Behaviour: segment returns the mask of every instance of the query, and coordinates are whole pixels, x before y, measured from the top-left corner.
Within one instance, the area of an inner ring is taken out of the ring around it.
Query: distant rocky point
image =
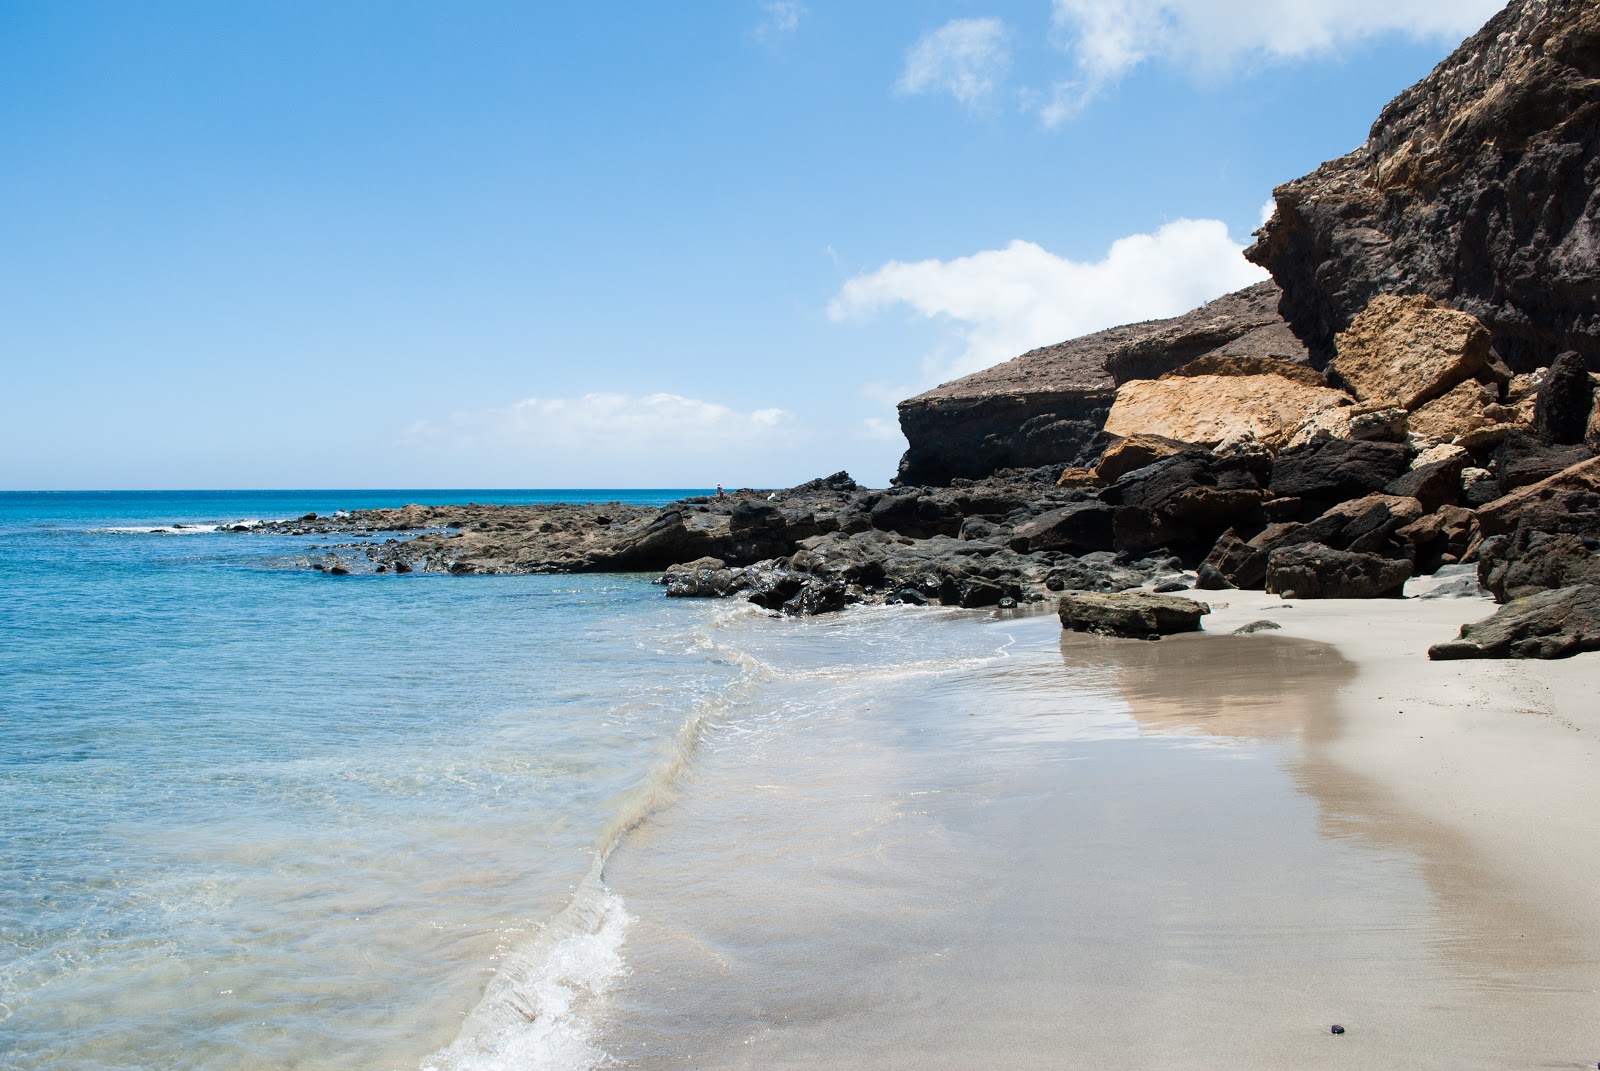
[[[1276,212],[1248,254],[1274,277],[1175,318],[1116,328],[1039,349],[900,403],[908,447],[893,489],[864,489],[842,473],[790,489],[687,499],[658,510],[617,506],[419,507],[354,514],[316,528],[368,537],[307,564],[331,573],[422,571],[468,573],[654,570],[671,597],[742,597],[770,610],[805,616],[870,602],[1000,608],[1059,597],[1065,625],[1145,636],[1198,625],[1199,611],[1179,600],[1069,598],[1073,594],[1257,588],[1296,598],[1397,598],[1410,577],[1469,562],[1502,611],[1434,648],[1433,657],[1558,657],[1600,648],[1600,377],[1600,5],[1591,0],[1515,0],[1419,84],[1387,106],[1363,147],[1275,191]]]

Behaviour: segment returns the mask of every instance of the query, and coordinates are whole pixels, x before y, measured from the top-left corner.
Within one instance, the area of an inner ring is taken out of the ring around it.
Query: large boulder
[[[1600,585],[1584,584],[1545,591],[1505,604],[1488,620],[1462,625],[1458,639],[1429,647],[1430,660],[1477,658],[1560,658],[1600,649]]]
[[[1182,316],[1110,329],[1029,352],[1010,361],[942,385],[899,404],[900,425],[909,443],[895,482],[910,485],[946,484],[956,477],[981,478],[1000,469],[1054,465],[1089,466],[1103,444],[1097,437],[1113,402],[1117,385],[1132,379],[1155,378],[1207,355],[1260,356],[1305,363],[1306,351],[1277,314],[1278,290],[1272,283],[1261,283],[1221,298]]]
[[[1168,376],[1158,380],[1131,381],[1119,387],[1104,428],[1108,434],[1125,436],[1146,433],[1211,447],[1233,436],[1248,435],[1272,447],[1284,444],[1303,421],[1319,412],[1349,404],[1351,399],[1342,392],[1271,373],[1267,374]]]
[[[1592,458],[1536,483],[1517,489],[1482,507],[1477,512],[1478,525],[1486,536],[1511,533],[1520,525],[1537,530],[1593,534],[1600,533],[1600,458]]]
[[[1246,256],[1269,269],[1283,290],[1282,311],[1319,362],[1334,356],[1334,340],[1378,294],[1425,294],[1484,322],[1497,352],[1517,372],[1547,365],[1563,350],[1577,351],[1590,368],[1600,367],[1600,104],[1600,5],[1591,0],[1513,0],[1426,77],[1388,104],[1359,148],[1274,191],[1275,212]]]
[[[1013,533],[1012,546],[1020,552],[1063,551],[1075,554],[1112,549],[1115,508],[1097,501],[1086,501],[1072,504],[1042,514],[1016,527]]]
[[[1582,357],[1575,352],[1569,351],[1560,355],[1550,367],[1537,392],[1534,410],[1534,422],[1537,433],[1548,442],[1555,444],[1580,444],[1584,440],[1595,405],[1595,387]]]
[[[1547,590],[1583,583],[1600,584],[1600,554],[1595,553],[1596,539],[1569,533],[1549,533],[1523,527],[1511,534],[1492,537],[1478,549],[1478,582],[1492,593],[1497,602],[1505,602]]]
[[[1383,295],[1377,296],[1335,340],[1336,354],[1329,366],[1329,373],[1365,402],[1387,401],[1411,411],[1487,368],[1490,360],[1490,334],[1474,316],[1443,308],[1425,295]]]
[[[1409,471],[1411,454],[1403,444],[1331,439],[1288,449],[1277,455],[1268,489],[1278,498],[1299,500],[1301,517],[1314,517],[1336,503],[1379,491]]]
[[[1409,470],[1384,487],[1385,494],[1413,497],[1420,501],[1425,511],[1432,512],[1444,505],[1458,503],[1462,489],[1461,475],[1472,462],[1471,455],[1463,448],[1450,444],[1443,444],[1424,451],[1412,460]]]
[[[1342,551],[1321,544],[1309,543],[1276,550],[1269,556],[1266,573],[1266,591],[1294,598],[1362,599],[1399,596],[1412,573],[1411,562],[1382,557],[1376,554]]]
[[[1074,593],[1063,595],[1059,600],[1058,611],[1063,629],[1132,638],[1158,638],[1162,635],[1199,630],[1201,617],[1211,611],[1208,604],[1183,597],[1137,592],[1116,594]]]
[[[1099,493],[1102,502],[1115,507],[1114,538],[1117,549],[1140,551],[1159,546],[1210,545],[1223,530],[1256,523],[1260,518],[1265,484],[1271,464],[1270,458],[1249,454],[1222,456],[1198,448],[1170,457],[1130,473]]]

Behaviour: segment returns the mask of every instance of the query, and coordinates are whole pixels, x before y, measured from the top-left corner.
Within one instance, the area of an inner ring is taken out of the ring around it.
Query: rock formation
[[[1592,370],[1600,365],[1600,11],[1594,0],[1514,0],[1425,78],[1386,106],[1361,147],[1274,191],[1276,211],[1246,256],[1269,270],[1283,291],[1282,311],[1321,365],[1334,355],[1334,341],[1378,295],[1422,294],[1477,317],[1488,327],[1500,358],[1518,372],[1549,365],[1561,351],[1577,351]]]
[[[909,445],[895,482],[907,485],[947,484],[952,478],[982,478],[998,470],[1055,465],[1084,465],[1093,460],[1102,444],[1097,438],[1120,384],[1136,379],[1153,379],[1204,357],[1224,354],[1305,363],[1307,353],[1277,314],[1278,290],[1272,283],[1262,283],[1220,298],[1183,316],[1115,328],[1032,351],[1003,364],[945,384],[900,403],[898,416]]]

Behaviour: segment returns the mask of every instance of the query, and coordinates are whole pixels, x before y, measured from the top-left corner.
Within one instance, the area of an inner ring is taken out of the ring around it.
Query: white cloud
[[[1050,103],[1040,109],[1045,126],[1058,125],[1130,69],[1147,60],[1161,60],[1202,72],[1229,71],[1250,60],[1291,59],[1328,51],[1355,40],[1391,33],[1417,38],[1457,38],[1472,32],[1503,5],[1501,0],[1257,0],[1052,0],[1056,42],[1075,60],[1074,78],[1056,83]]]
[[[895,87],[902,94],[948,93],[968,108],[978,106],[992,96],[1004,78],[1009,62],[1006,27],[999,18],[958,18],[922,36],[907,53],[904,69]]]
[[[755,29],[755,35],[764,40],[793,34],[798,28],[801,21],[810,10],[797,0],[764,0],[758,5],[764,16]]]
[[[1054,255],[1037,244],[1018,240],[1004,247],[946,261],[893,262],[847,281],[828,309],[835,321],[860,316],[903,303],[922,316],[952,323],[957,353],[933,354],[923,362],[928,383],[976,371],[1040,346],[1116,325],[1180,314],[1216,297],[1266,278],[1266,272],[1243,259],[1242,246],[1231,238],[1224,223],[1214,220],[1177,220],[1152,233],[1117,239],[1099,262],[1077,262]]]
[[[1276,209],[1276,204],[1274,199],[1270,198],[1260,207],[1258,227],[1265,226],[1271,219],[1275,213]]]
[[[494,458],[514,464],[539,466],[573,479],[597,473],[643,474],[706,472],[711,465],[743,469],[746,463],[784,450],[805,438],[793,415],[780,407],[740,411],[723,405],[669,393],[641,395],[596,392],[574,397],[532,397],[507,406],[452,414],[437,421],[420,421],[408,428],[405,438],[411,447],[471,458]],[[652,479],[671,479],[671,475],[653,475]],[[624,482],[618,486],[647,485]]]

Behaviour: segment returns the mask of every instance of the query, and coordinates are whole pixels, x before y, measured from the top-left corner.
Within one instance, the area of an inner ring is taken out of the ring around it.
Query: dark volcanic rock
[[[1304,363],[1306,352],[1277,315],[1278,294],[1272,283],[1262,283],[1219,299],[1177,318],[1118,327],[1033,351],[999,365],[937,387],[899,404],[900,425],[909,443],[896,482],[905,485],[947,484],[956,477],[979,478],[1002,469],[1052,465],[1087,466],[1104,443],[1097,439],[1119,383],[1138,378],[1154,378],[1210,354],[1272,357]]]
[[[1114,508],[1098,501],[1084,501],[1047,512],[1015,528],[1012,547],[1022,552],[1057,550],[1076,554],[1111,549],[1113,545],[1113,530]]]
[[[1485,536],[1508,534],[1520,526],[1542,531],[1595,535],[1600,532],[1600,457],[1580,463],[1537,483],[1515,490],[1477,510],[1478,525]]]
[[[1576,444],[1584,441],[1594,403],[1594,385],[1581,354],[1569,351],[1560,355],[1550,367],[1538,389],[1534,412],[1535,431],[1546,441],[1557,444]]]
[[[1221,456],[1200,448],[1174,455],[1126,475],[1100,493],[1101,501],[1116,507],[1114,536],[1117,549],[1141,551],[1160,546],[1209,546],[1225,529],[1259,523],[1272,458],[1255,454]]]
[[[1409,558],[1412,552],[1409,544],[1397,537],[1397,531],[1422,519],[1424,514],[1421,504],[1413,498],[1383,494],[1372,494],[1337,505],[1304,526],[1299,542],[1318,543],[1337,549],[1378,555],[1390,558]]]
[[[1462,491],[1462,474],[1471,462],[1471,455],[1463,449],[1450,445],[1433,448],[1415,459],[1408,471],[1385,486],[1384,491],[1388,494],[1415,498],[1421,502],[1424,509],[1430,512],[1459,501]]]
[[[1282,311],[1321,365],[1332,355],[1333,338],[1378,294],[1422,293],[1479,318],[1490,328],[1497,352],[1517,372],[1547,365],[1563,350],[1576,350],[1591,368],[1600,367],[1600,49],[1600,7],[1591,0],[1514,0],[1425,78],[1386,106],[1362,147],[1275,191],[1276,212],[1246,256],[1269,269],[1284,292]]]
[[[1496,601],[1503,603],[1547,590],[1581,584],[1600,584],[1600,555],[1595,552],[1597,540],[1568,533],[1552,533],[1520,528],[1510,535],[1496,536],[1484,542],[1478,553],[1478,581],[1492,593]]]
[[[1360,599],[1400,595],[1404,583],[1412,574],[1412,563],[1371,554],[1336,550],[1319,544],[1309,543],[1276,550],[1269,556],[1266,575],[1266,590],[1286,597]]]
[[[1269,488],[1275,497],[1299,499],[1301,517],[1315,516],[1334,504],[1380,490],[1409,471],[1410,454],[1403,444],[1330,439],[1288,449],[1279,454],[1273,467]]]
[[[1093,593],[1076,593],[1061,596],[1058,610],[1063,629],[1134,638],[1157,638],[1162,635],[1199,630],[1201,617],[1211,611],[1207,604],[1183,597],[1144,593],[1098,594]]]
[[[1461,561],[1467,551],[1476,532],[1475,519],[1471,511],[1462,507],[1445,505],[1433,513],[1396,530],[1394,536],[1411,546],[1417,575],[1430,575],[1443,565]]]
[[[1519,431],[1510,431],[1495,449],[1490,462],[1490,468],[1503,492],[1508,492],[1543,480],[1594,456],[1586,445],[1550,445],[1537,436]]]
[[[1562,658],[1586,651],[1600,650],[1600,585],[1586,584],[1545,591],[1507,604],[1485,621],[1462,625],[1458,639],[1435,645],[1429,648],[1429,658],[1437,660],[1471,658]]]

